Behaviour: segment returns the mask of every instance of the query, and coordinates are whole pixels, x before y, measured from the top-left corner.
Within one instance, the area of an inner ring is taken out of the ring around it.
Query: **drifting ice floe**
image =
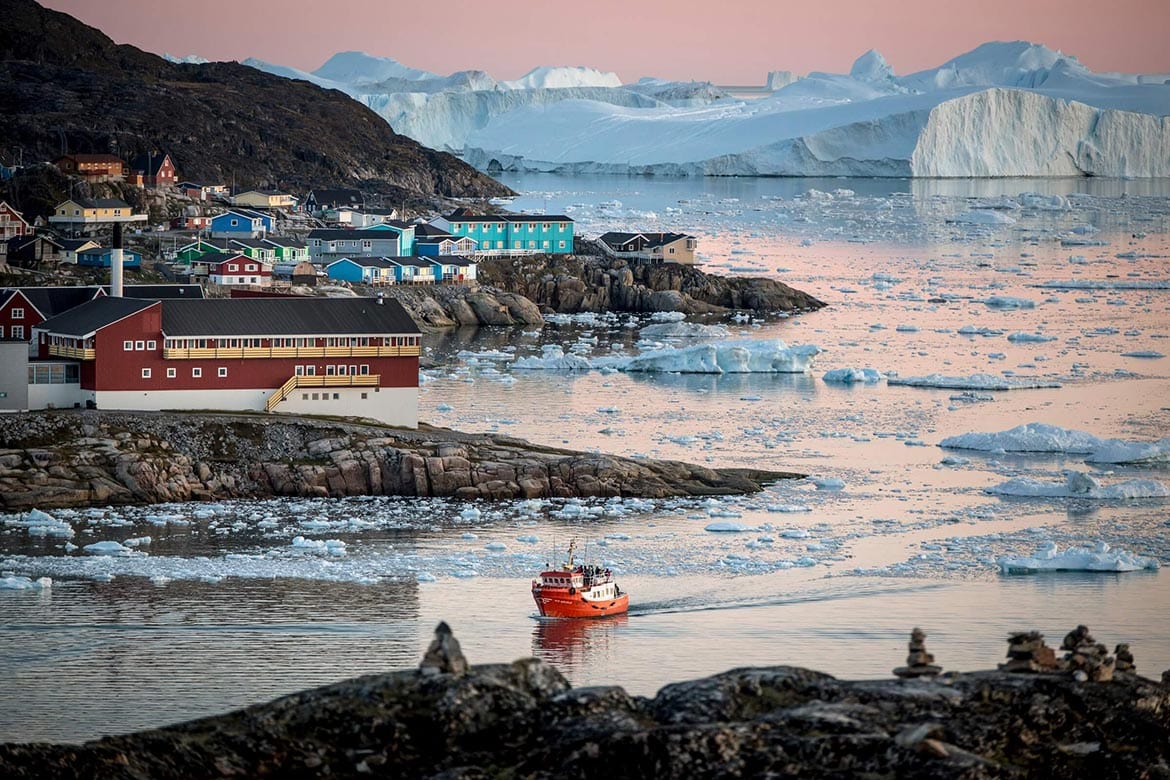
[[[1039,546],[1035,555],[1031,557],[1001,556],[996,561],[1003,574],[1051,571],[1086,571],[1119,572],[1159,569],[1159,563],[1155,558],[1138,555],[1124,550],[1114,550],[1107,543],[1101,542],[1092,547],[1071,547],[1061,552],[1056,542],[1049,541]]]
[[[21,517],[5,520],[6,525],[24,526],[30,536],[44,536],[73,537],[75,532],[69,523],[61,521],[38,509],[32,509]]]
[[[989,494],[1006,496],[1052,498],[1076,498],[1104,500],[1170,497],[1170,489],[1158,481],[1143,479],[1134,479],[1104,486],[1095,478],[1082,472],[1069,471],[1064,483],[1042,481],[1030,478],[1019,477],[986,489]]]
[[[841,368],[828,371],[821,377],[825,383],[835,384],[876,383],[881,381],[882,375],[878,370],[871,368]]]
[[[1005,378],[983,373],[975,374],[965,377],[940,375],[936,373],[925,376],[913,377],[887,377],[888,385],[969,390],[1001,390],[1052,388],[1059,388],[1062,384],[1050,380]]]
[[[1086,460],[1095,463],[1128,464],[1149,463],[1170,460],[1170,438],[1147,442],[1133,442],[1116,439],[1102,439],[1091,434],[1041,423],[1031,423],[1018,426],[1006,431],[991,433],[970,432],[946,438],[939,443],[939,447],[992,452],[1020,452],[1078,454],[1087,455]]]
[[[816,345],[795,345],[790,347],[780,340],[741,340],[676,348],[670,347],[649,351],[633,357],[604,357],[591,360],[575,355],[565,355],[560,346],[544,345],[541,356],[518,359],[513,365],[515,369],[566,371],[609,369],[626,372],[722,374],[727,373],[805,373],[810,369],[813,357],[821,351]]]
[[[41,590],[51,588],[53,580],[49,577],[41,577],[35,580],[22,576],[6,576],[0,578],[0,590]]]

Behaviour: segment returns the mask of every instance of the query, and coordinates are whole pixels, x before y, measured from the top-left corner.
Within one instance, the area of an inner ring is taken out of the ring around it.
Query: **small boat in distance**
[[[558,569],[546,569],[532,584],[532,594],[542,617],[581,618],[601,617],[627,613],[629,605],[629,594],[623,593],[615,581],[610,570],[599,566],[575,564],[574,559],[576,540],[570,542],[567,562]]]

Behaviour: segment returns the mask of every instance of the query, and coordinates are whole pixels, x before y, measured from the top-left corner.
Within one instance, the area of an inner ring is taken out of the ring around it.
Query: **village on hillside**
[[[408,219],[399,210],[368,203],[360,189],[315,189],[303,194],[182,180],[168,153],[153,153],[126,160],[112,154],[69,154],[52,163],[72,184],[133,186],[182,209],[182,214],[160,223],[119,198],[72,195],[30,222],[11,204],[0,200],[0,271],[11,283],[0,287],[0,411],[78,408],[157,410],[208,409],[358,416],[406,427],[416,427],[420,330],[401,305],[377,290],[392,285],[476,285],[478,264],[491,257],[572,254],[580,248],[572,219],[565,215],[478,213],[466,207]],[[638,262],[696,264],[696,238],[682,233],[606,232],[592,242],[591,253]]]

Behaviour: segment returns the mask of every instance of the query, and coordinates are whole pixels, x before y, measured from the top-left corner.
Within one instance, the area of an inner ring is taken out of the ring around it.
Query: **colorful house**
[[[227,240],[225,250],[229,252],[237,252],[253,259],[269,263],[275,262],[277,256],[275,247],[268,244],[262,239],[234,238]]]
[[[129,183],[139,186],[152,187],[170,186],[176,183],[177,177],[175,167],[169,155],[165,153],[154,152],[137,156],[130,161],[128,179]]]
[[[174,260],[185,264],[189,264],[201,257],[208,254],[220,252],[226,249],[226,240],[197,239],[178,248],[174,254]]]
[[[240,254],[236,254],[214,262],[208,262],[208,282],[215,285],[226,286],[234,286],[271,287],[273,283],[272,264]]]
[[[177,184],[177,188],[184,195],[192,200],[205,201],[225,199],[228,197],[228,189],[226,185],[220,184],[208,184],[185,181]]]
[[[110,268],[112,263],[112,248],[93,247],[76,252],[77,265],[81,267],[87,267]],[[141,254],[124,248],[122,262],[123,268],[132,269],[141,269]]]
[[[430,224],[456,237],[467,237],[477,241],[478,253],[499,255],[548,253],[553,254],[568,254],[573,252],[573,220],[563,215],[478,215],[466,208],[459,208],[449,215],[432,220]]]
[[[212,216],[202,216],[188,215],[173,218],[170,222],[171,229],[176,230],[190,230],[197,231],[211,228]]]
[[[131,206],[120,199],[111,198],[103,199],[74,198],[55,206],[54,214],[49,217],[49,222],[73,227],[114,222],[122,222],[147,221],[147,214],[134,214]]]
[[[62,247],[61,258],[60,262],[75,265],[78,263],[78,253],[88,249],[98,248],[101,246],[97,242],[89,239],[64,239],[59,242]]]
[[[108,294],[108,288],[103,286],[44,286],[40,287],[19,287],[0,289],[0,339],[31,339],[33,327],[50,318],[70,310],[82,304]],[[124,285],[124,296],[154,299],[173,298],[191,299],[203,297],[202,287],[196,285]]]
[[[30,234],[32,230],[21,214],[4,201],[0,201],[0,265],[4,264],[8,241],[12,238]]]
[[[297,203],[297,198],[288,193],[266,190],[251,190],[237,194],[231,198],[232,205],[252,209],[282,209],[295,210]]]
[[[697,239],[691,235],[676,233],[638,233],[608,232],[599,237],[598,243],[607,254],[614,257],[633,259],[656,263],[670,262],[691,265],[696,263],[695,251],[697,246]]]
[[[10,264],[28,268],[34,266],[59,263],[63,260],[65,250],[60,239],[48,234],[27,234],[9,239],[6,246],[6,260]]]
[[[328,222],[354,229],[365,229],[379,225],[398,221],[398,211],[394,209],[384,209],[370,208],[358,209],[347,207],[339,207],[340,208],[326,210],[321,216]]]
[[[234,209],[213,217],[211,223],[211,233],[213,237],[226,238],[261,238],[274,229],[274,221],[271,215],[265,214],[247,209]]]
[[[298,239],[281,236],[269,236],[261,240],[265,245],[272,248],[274,252],[274,262],[291,263],[307,262],[309,258],[308,244]]]
[[[304,202],[305,210],[316,215],[326,211],[338,209],[344,207],[357,210],[363,209],[365,204],[364,196],[359,189],[348,188],[315,189],[307,195]]]
[[[398,280],[400,267],[386,258],[380,257],[357,257],[353,258],[344,258],[332,262],[327,265],[325,269],[329,279],[359,284],[365,284],[378,286],[394,284]]]
[[[435,264],[431,259],[414,256],[385,257],[395,268],[395,282],[405,284],[434,283],[437,278],[436,271],[438,270]]]
[[[108,154],[73,154],[60,157],[53,164],[64,173],[78,176],[91,183],[96,182],[119,181],[123,180],[129,172],[128,167],[122,159],[114,155]]]
[[[442,255],[428,258],[433,263],[437,280],[447,282],[458,282],[475,281],[477,273],[477,264],[467,257]]]
[[[35,330],[40,358],[70,360],[78,365],[77,382],[65,400],[102,409],[162,410],[167,409],[223,409],[369,417],[393,425],[417,427],[419,330],[399,302],[387,299],[294,297],[272,297],[153,301],[103,296],[43,322]]]
[[[320,266],[325,266],[336,260],[348,257],[382,257],[400,255],[400,235],[399,231],[377,229],[361,230],[314,229],[308,235],[308,247],[311,261]]]

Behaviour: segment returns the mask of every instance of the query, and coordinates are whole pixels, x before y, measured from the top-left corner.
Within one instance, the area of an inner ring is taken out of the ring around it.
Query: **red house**
[[[41,323],[36,330],[40,358],[68,358],[81,364],[75,402],[96,408],[148,410],[177,409],[251,410],[369,417],[394,425],[417,427],[419,330],[401,305],[392,299],[356,298],[244,298],[155,301],[103,296]]]
[[[271,287],[273,283],[272,270],[271,264],[240,254],[236,254],[218,262],[208,263],[208,282],[215,285],[230,286]]]
[[[0,201],[0,265],[4,264],[7,253],[8,242],[11,238],[28,235],[32,233],[31,227],[23,218],[21,214],[4,201]]]
[[[129,166],[128,182],[137,186],[152,187],[168,186],[176,184],[177,179],[176,170],[169,154],[156,152],[148,154],[139,155],[132,159]]]
[[[122,159],[114,155],[108,154],[74,154],[60,157],[53,163],[64,173],[80,176],[90,182],[119,181],[124,179],[128,173],[128,167]]]
[[[32,339],[32,329],[47,319],[66,312],[98,297],[107,295],[107,288],[100,286],[47,286],[43,287],[24,287],[0,288],[0,339]],[[203,294],[202,288],[197,285],[124,285],[125,296],[155,299],[170,298],[201,298]]]

